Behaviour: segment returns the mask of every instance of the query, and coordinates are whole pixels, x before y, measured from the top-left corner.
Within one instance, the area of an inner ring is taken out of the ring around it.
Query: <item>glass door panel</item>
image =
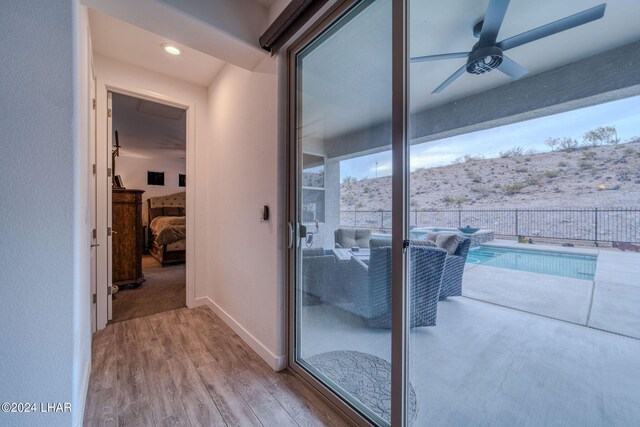
[[[613,58],[639,43],[640,33],[630,16],[639,16],[638,2],[547,2],[544,9],[537,2],[412,0],[410,23],[410,159],[409,164],[411,245],[409,363],[409,421],[417,426],[518,425],[639,425],[640,397],[636,390],[640,377],[640,337],[637,311],[625,308],[640,295],[634,288],[640,267],[640,254],[627,250],[640,244],[634,213],[638,207],[637,189],[623,183],[639,144],[638,91],[623,83],[615,88],[604,82],[623,81],[637,73],[626,59],[609,72]],[[545,29],[518,35],[547,23]],[[561,25],[552,23],[569,16]]]
[[[296,98],[296,157],[297,161],[296,214],[298,237],[296,242],[295,327],[295,362],[367,418],[381,425],[389,424],[391,404],[391,177],[391,0],[360,1],[341,18],[300,51],[295,58]]]

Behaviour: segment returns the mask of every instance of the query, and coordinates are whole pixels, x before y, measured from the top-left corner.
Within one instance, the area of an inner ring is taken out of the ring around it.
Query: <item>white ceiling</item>
[[[169,39],[129,24],[112,17],[90,9],[89,13],[92,41],[94,52],[127,63],[201,86],[208,86],[225,63],[219,59],[173,41]],[[166,53],[161,46],[166,43],[170,43],[179,47],[182,51],[181,56],[173,56]]]
[[[149,101],[114,93],[112,96],[113,126],[114,133],[117,129],[121,148],[121,154],[126,156],[152,158],[180,159],[185,157],[186,149],[186,115],[184,110]]]
[[[390,118],[391,81],[391,0],[378,0],[307,55],[303,63],[302,90],[304,94],[303,123],[328,137]],[[508,56],[528,69],[531,76],[640,39],[640,0],[608,0],[605,18],[508,51]],[[472,34],[473,25],[484,16],[489,0],[456,0],[445,2],[412,0],[410,10],[410,36],[411,56],[418,56],[452,52],[469,51],[477,41]],[[410,68],[410,94],[412,111],[438,105],[513,82],[510,78],[496,70],[481,76],[465,74],[440,94],[431,94],[432,90],[466,62],[464,58],[412,64]],[[497,40],[506,38],[598,5],[603,0],[571,0],[555,1],[513,0],[509,7]]]

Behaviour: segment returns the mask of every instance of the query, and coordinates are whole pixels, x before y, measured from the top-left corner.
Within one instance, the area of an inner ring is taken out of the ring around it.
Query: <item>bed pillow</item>
[[[184,209],[179,207],[164,207],[164,215],[167,216],[184,216]]]
[[[449,255],[453,255],[456,251],[458,247],[460,240],[460,236],[456,234],[443,233],[437,235],[435,243],[437,247],[447,250]]]
[[[150,208],[150,215],[151,219],[153,219],[157,217],[164,216],[164,208],[162,207],[158,207],[156,208]]]

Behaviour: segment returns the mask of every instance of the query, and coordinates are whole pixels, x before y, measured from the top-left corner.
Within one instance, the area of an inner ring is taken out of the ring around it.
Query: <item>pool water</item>
[[[565,254],[550,252],[527,250],[522,250],[482,246],[470,250],[466,262],[470,264],[480,264],[494,267],[574,278],[588,280],[593,280],[595,273],[597,256]]]

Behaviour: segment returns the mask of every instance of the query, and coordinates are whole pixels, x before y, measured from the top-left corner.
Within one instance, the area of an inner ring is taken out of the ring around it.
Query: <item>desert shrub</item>
[[[351,176],[348,176],[343,179],[342,183],[347,185],[351,185],[357,182],[357,180],[356,178]]]
[[[583,139],[583,147],[595,147],[606,144],[616,145],[621,141],[618,137],[616,128],[613,126],[601,126],[597,128],[589,131],[584,134]]]
[[[517,146],[507,150],[499,152],[499,157],[501,158],[505,158],[518,157],[524,155],[525,151],[524,147]]]
[[[527,178],[524,183],[531,186],[540,185],[541,183],[541,178],[539,175],[529,174]]]
[[[454,196],[446,195],[442,200],[445,204],[450,205],[455,205],[460,206],[468,201],[468,200],[467,196]]]
[[[545,144],[550,147],[554,151],[559,151],[570,152],[575,151],[580,148],[579,142],[575,139],[568,137],[550,137],[545,140]]]
[[[519,193],[526,187],[526,184],[522,182],[514,182],[512,183],[503,185],[502,188],[505,193],[509,195],[511,195]]]
[[[586,150],[588,151],[584,151],[581,156],[581,159],[585,160],[589,160],[594,159],[597,155],[594,151]]]
[[[568,163],[564,161],[560,161],[558,164],[559,167],[565,167],[569,164]]]
[[[578,163],[578,167],[583,170],[587,170],[593,168],[593,165],[586,159],[581,159]]]
[[[520,173],[527,173],[529,169],[526,167],[518,167],[514,169],[515,172]]]
[[[490,187],[485,185],[474,185],[470,187],[470,190],[475,193],[486,194],[490,193],[492,191]]]
[[[494,188],[499,189],[502,187],[500,183],[496,183],[495,185],[494,183]]]
[[[345,196],[344,195],[343,199],[345,203],[349,206],[353,206],[355,202],[355,196],[351,194],[349,194]]]
[[[554,170],[546,170],[544,173],[545,177],[550,178],[554,178],[558,176],[559,174],[559,172]]]
[[[624,154],[628,155],[632,155],[635,151],[634,149],[630,147],[626,147],[623,151]]]

